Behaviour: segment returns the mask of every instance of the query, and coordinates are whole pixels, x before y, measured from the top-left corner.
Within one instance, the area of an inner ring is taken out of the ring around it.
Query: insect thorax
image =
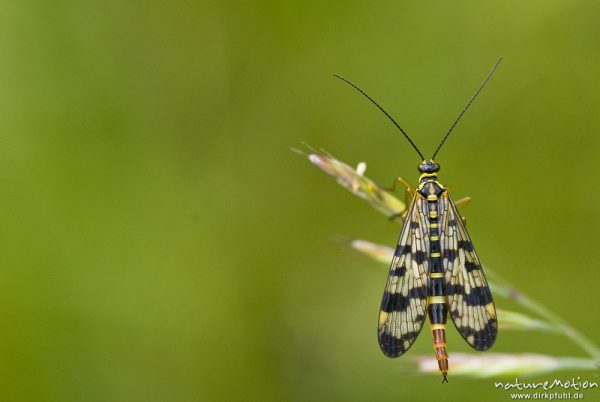
[[[433,200],[437,200],[447,189],[437,180],[437,175],[434,173],[423,173],[420,178],[420,183],[416,191],[424,198]]]

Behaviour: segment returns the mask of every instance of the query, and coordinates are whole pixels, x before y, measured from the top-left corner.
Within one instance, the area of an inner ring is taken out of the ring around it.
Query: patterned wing
[[[398,357],[407,351],[419,334],[426,316],[428,288],[428,263],[429,245],[428,238],[429,230],[427,218],[421,213],[423,209],[421,204],[427,201],[417,195],[410,205],[391,264],[388,278],[383,296],[379,317],[378,332],[379,343],[383,353],[389,357]]]
[[[493,299],[476,252],[456,207],[448,195],[440,198],[440,244],[443,255],[447,301],[451,317],[456,327],[464,339],[474,348],[481,351],[485,350],[492,346],[496,338],[498,326]]]

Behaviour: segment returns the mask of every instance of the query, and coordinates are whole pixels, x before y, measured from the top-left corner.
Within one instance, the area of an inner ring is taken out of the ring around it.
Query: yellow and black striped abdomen
[[[442,253],[440,243],[439,216],[439,201],[440,197],[445,197],[445,190],[436,180],[428,180],[420,187],[420,195],[427,198],[427,210],[422,212],[427,216],[429,223],[429,246],[430,250],[429,261],[428,316],[431,327],[434,347],[439,368],[445,382],[448,371],[448,356],[446,342],[446,324],[448,312],[446,287],[445,283]]]

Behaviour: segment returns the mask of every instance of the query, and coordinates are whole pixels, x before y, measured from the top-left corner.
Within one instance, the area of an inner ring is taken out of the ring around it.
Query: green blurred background
[[[349,401],[386,400],[429,401],[443,395],[464,400],[508,400],[506,393],[493,389],[493,381],[451,377],[449,385],[440,386],[438,377],[416,373],[408,357],[433,351],[425,332],[406,358],[386,359],[378,349],[374,328],[387,269],[331,240],[336,235],[363,238],[393,246],[400,228],[345,191],[290,149],[304,142],[324,148],[348,163],[368,162],[367,175],[386,185],[397,175],[416,180],[418,156],[379,111],[331,75],[338,72],[355,81],[383,104],[428,155],[499,55],[506,59],[439,155],[441,179],[457,196],[470,195],[475,201],[465,210],[471,233],[483,262],[597,341],[598,227],[600,102],[600,5],[595,1],[498,1],[254,2],[198,1],[2,2],[0,17],[0,158],[1,278],[0,399],[4,401]],[[498,352],[527,352],[583,356],[581,351],[559,336],[502,332],[494,349]],[[469,350],[455,333],[450,335],[450,353]]]

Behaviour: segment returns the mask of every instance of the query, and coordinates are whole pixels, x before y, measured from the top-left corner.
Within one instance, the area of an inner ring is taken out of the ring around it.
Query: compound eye
[[[423,173],[434,173],[438,171],[440,166],[433,162],[429,161],[426,162],[419,165],[419,171]]]

